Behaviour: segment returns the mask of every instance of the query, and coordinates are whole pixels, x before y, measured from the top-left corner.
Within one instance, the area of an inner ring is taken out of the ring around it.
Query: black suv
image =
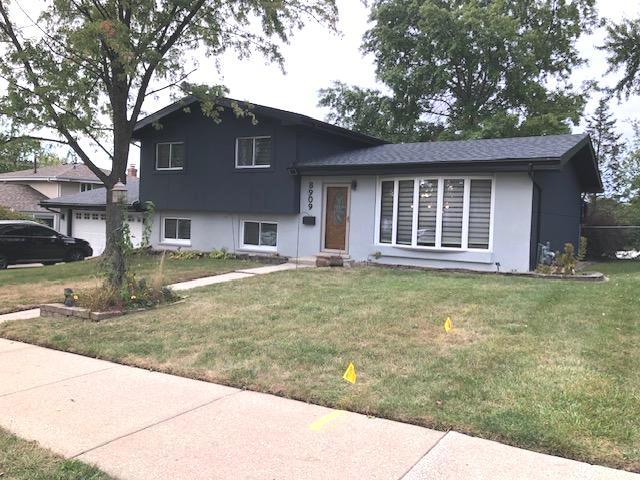
[[[23,263],[41,263],[48,265],[60,262],[80,261],[93,254],[92,248],[87,241],[62,235],[54,230],[36,222],[28,221],[13,221],[0,221],[0,269],[5,269],[9,265]]]

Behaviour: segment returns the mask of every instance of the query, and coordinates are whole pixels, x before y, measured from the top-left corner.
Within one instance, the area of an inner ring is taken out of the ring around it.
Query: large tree
[[[228,50],[236,50],[240,59],[254,53],[272,62],[282,63],[279,45],[287,41],[291,33],[309,19],[335,26],[337,11],[333,0],[53,0],[42,4],[42,12],[35,19],[17,3],[0,0],[0,75],[7,85],[6,93],[0,99],[0,115],[9,116],[12,124],[21,125],[23,133],[17,138],[56,142],[69,146],[77,156],[103,182],[107,190],[106,255],[110,282],[117,287],[121,284],[124,274],[121,213],[111,200],[111,188],[119,181],[124,181],[133,129],[148,97],[165,88],[180,86],[205,100],[204,111],[216,117],[215,97],[224,92],[223,88],[191,85],[181,82],[188,74],[190,52],[199,50],[214,58]],[[107,174],[97,166],[92,157],[93,150],[99,150],[111,160],[111,172]],[[215,60],[209,59],[207,64],[215,66]]]
[[[617,128],[616,121],[608,106],[610,99],[606,97],[602,97],[599,102],[593,114],[587,120],[587,131],[590,133],[593,143],[599,168],[604,186],[604,192],[606,196],[621,196],[626,183],[621,166],[624,144],[621,140],[623,135],[617,132]]]
[[[332,108],[328,118],[350,128],[397,141],[427,140],[433,138],[475,138],[568,132],[571,124],[579,121],[584,104],[584,92],[576,92],[568,81],[573,69],[584,62],[575,46],[576,40],[596,26],[595,0],[374,0],[370,17],[373,26],[365,35],[362,48],[364,53],[374,55],[378,79],[387,87],[385,91],[365,90],[339,83],[321,92],[320,104]]]
[[[604,44],[601,48],[607,51],[608,55],[609,70],[607,73],[622,71],[622,77],[612,89],[618,96],[636,94],[640,94],[640,18],[634,20],[628,19],[624,20],[620,23],[615,23],[608,25],[607,30],[608,34]]]

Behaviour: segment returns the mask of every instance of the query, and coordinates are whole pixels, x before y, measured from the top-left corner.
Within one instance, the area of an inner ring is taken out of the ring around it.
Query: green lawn
[[[66,460],[40,447],[34,442],[28,442],[19,438],[0,428],[0,478],[10,480],[109,480],[111,477],[95,468],[74,460]]]
[[[102,281],[99,271],[99,259],[92,259],[81,262],[52,265],[54,266],[11,269],[0,271],[0,314],[33,307],[43,303],[59,302],[63,300],[63,291],[65,287],[70,287],[77,291],[98,286]],[[258,265],[256,261],[229,259],[171,259],[167,257],[164,264],[164,277],[167,283],[175,283],[209,275],[213,275]],[[152,275],[157,271],[160,260],[160,255],[137,255],[131,258],[131,269],[139,277]]]
[[[187,302],[151,312],[136,314],[99,324],[58,318],[0,324],[1,336],[136,365],[414,423],[440,429],[449,428],[543,452],[639,471],[640,463],[640,262],[597,265],[611,280],[605,283],[563,282],[514,277],[373,268],[333,269],[306,269],[250,278],[194,291]],[[356,385],[347,384],[340,377],[351,360],[359,373]],[[453,319],[454,330],[446,335],[442,324],[448,315]]]

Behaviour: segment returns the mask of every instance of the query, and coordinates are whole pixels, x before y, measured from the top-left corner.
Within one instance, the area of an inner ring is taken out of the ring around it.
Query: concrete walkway
[[[148,371],[11,341],[0,339],[0,426],[65,456],[89,462],[120,479],[408,479],[413,480],[464,479],[496,479],[639,480],[640,476],[518,449],[452,432],[447,434],[415,426],[322,407],[263,394]]]
[[[288,263],[237,270],[234,272],[195,279],[190,281],[169,285],[174,291],[183,291],[207,286],[251,277],[257,275],[262,275],[277,272],[302,268],[307,268],[311,265],[298,264],[289,262]]]

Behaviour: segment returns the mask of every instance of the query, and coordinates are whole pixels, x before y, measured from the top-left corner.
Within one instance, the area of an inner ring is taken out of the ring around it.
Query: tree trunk
[[[112,198],[112,189],[113,185],[107,187],[106,218],[106,246],[103,255],[103,260],[106,272],[106,280],[111,287],[118,289],[122,287],[126,270],[123,239],[122,234],[124,222],[123,221],[123,213],[120,205],[113,203]]]

